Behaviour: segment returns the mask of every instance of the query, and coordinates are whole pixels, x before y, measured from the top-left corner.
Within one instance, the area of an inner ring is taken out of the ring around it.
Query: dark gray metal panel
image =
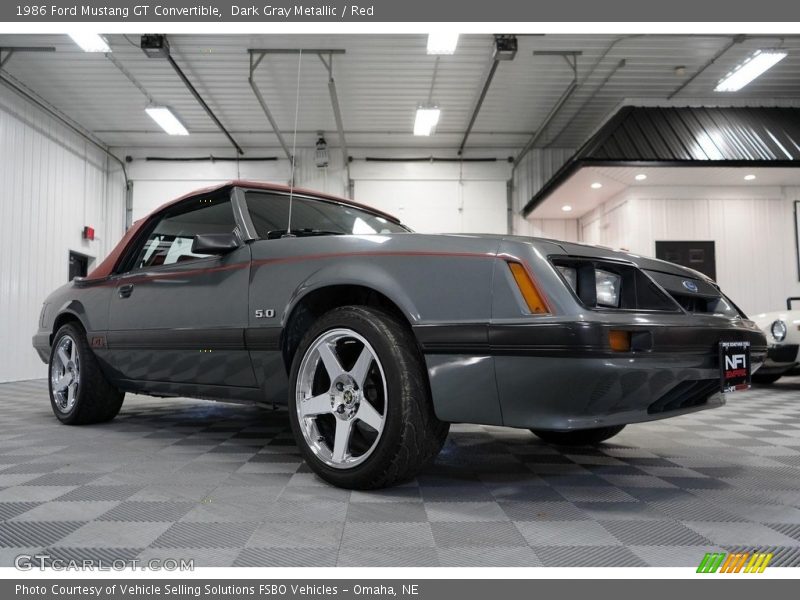
[[[784,167],[800,165],[800,109],[789,107],[644,107],[624,106],[531,198],[523,210],[523,217],[527,215],[581,167],[588,165],[614,165],[637,164],[645,166],[767,166]]]
[[[623,161],[773,161],[800,160],[800,109],[781,107],[624,107],[618,114],[620,118],[611,119],[575,156],[573,160],[596,161],[612,160]]]

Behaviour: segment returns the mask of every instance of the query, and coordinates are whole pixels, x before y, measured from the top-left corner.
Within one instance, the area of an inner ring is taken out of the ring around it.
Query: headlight
[[[577,273],[576,269],[572,267],[562,266],[558,266],[556,267],[566,280],[573,291],[577,292]]]
[[[776,320],[771,324],[770,330],[772,337],[778,342],[782,342],[786,338],[787,332],[787,327],[784,321]]]
[[[597,306],[619,307],[619,295],[621,279],[619,275],[598,269],[595,271],[596,291]]]

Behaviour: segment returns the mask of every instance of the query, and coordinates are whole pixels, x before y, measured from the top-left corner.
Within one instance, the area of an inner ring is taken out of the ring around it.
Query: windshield
[[[339,235],[346,234],[365,235],[410,232],[405,227],[373,213],[356,208],[331,202],[304,197],[293,196],[291,232],[296,235]],[[289,195],[264,192],[246,192],[246,199],[248,210],[259,237],[263,239],[272,239],[280,237],[286,233],[289,216]]]

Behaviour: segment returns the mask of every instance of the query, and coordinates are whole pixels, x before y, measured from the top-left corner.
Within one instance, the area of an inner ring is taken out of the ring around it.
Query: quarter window
[[[175,264],[191,260],[208,257],[208,255],[191,252],[194,236],[201,234],[218,233],[232,233],[236,225],[229,199],[199,198],[190,202],[188,210],[184,205],[180,212],[163,217],[149,234],[138,254],[132,268],[137,269]]]

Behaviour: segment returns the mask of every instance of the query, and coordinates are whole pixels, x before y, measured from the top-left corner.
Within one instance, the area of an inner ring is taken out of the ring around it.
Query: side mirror
[[[198,254],[217,255],[223,255],[231,252],[237,249],[240,245],[238,237],[233,233],[210,233],[208,234],[199,234],[194,236],[191,249],[192,253]]]

